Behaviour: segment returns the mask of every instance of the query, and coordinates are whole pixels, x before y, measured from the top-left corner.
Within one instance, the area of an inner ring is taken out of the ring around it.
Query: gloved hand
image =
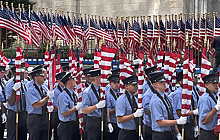
[[[54,108],[54,106],[47,106],[48,112],[51,112],[49,113],[53,112]]]
[[[19,82],[17,83],[15,83],[13,87],[13,90],[16,91],[21,87],[21,83]]]
[[[198,132],[198,126],[195,126],[194,129],[194,137],[198,137],[199,133]]]
[[[220,101],[218,99],[216,106],[215,107],[218,112],[220,109]]]
[[[49,90],[47,93],[47,95],[50,97],[48,98],[53,98],[54,96],[54,91],[53,90]]]
[[[108,130],[111,134],[112,133],[114,129],[111,123],[108,123]]]
[[[100,101],[96,104],[97,109],[98,108],[104,108],[106,104],[106,101],[104,100],[102,100]]]
[[[6,123],[7,119],[6,115],[5,114],[4,112],[1,117],[2,117],[2,124]]]
[[[198,115],[198,108],[194,110],[193,111],[194,115]]]
[[[179,133],[176,135],[177,139],[178,140],[182,140],[182,137],[180,133]]]
[[[186,124],[187,120],[187,117],[182,117],[182,116],[178,119],[177,120],[177,124],[183,125]]]
[[[78,102],[76,106],[75,105],[77,111],[78,110],[81,108],[82,102]]]
[[[134,117],[136,118],[137,117],[141,117],[143,114],[143,108],[139,109],[138,108],[134,114],[133,112]]]

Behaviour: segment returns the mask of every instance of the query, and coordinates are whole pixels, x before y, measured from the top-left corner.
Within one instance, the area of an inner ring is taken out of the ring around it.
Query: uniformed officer
[[[6,65],[4,77],[4,80],[7,81],[9,80],[8,73],[9,75],[9,68],[10,70],[9,65]]]
[[[216,140],[219,138],[214,134],[214,130],[217,124],[217,113],[220,109],[220,102],[218,99],[218,93],[217,95],[219,88],[219,78],[218,74],[210,74],[202,78],[203,82],[204,81],[206,89],[206,92],[200,97],[198,106],[199,114],[199,119],[200,133],[199,140]]]
[[[46,140],[48,136],[48,116],[46,106],[49,99],[50,97],[51,99],[53,94],[49,93],[51,92],[46,93],[42,86],[43,82],[44,84],[44,79],[45,75],[43,69],[40,69],[33,71],[32,74],[34,82],[28,89],[26,97],[27,110],[28,114],[27,119],[27,127],[29,134],[29,136],[30,140]]]
[[[5,87],[6,96],[8,112],[7,118],[8,116],[7,129],[7,139],[12,140],[16,139],[16,114],[17,110],[19,112],[18,117],[18,139],[20,140],[27,139],[27,130],[26,121],[27,117],[26,110],[26,100],[25,96],[26,96],[27,89],[26,85],[25,85],[28,81],[24,79],[24,74],[25,70],[26,69],[22,68],[20,78],[21,82],[17,83],[15,78],[8,83],[7,84]],[[18,103],[16,100],[16,92],[20,87],[20,99]],[[18,104],[18,109],[17,106],[17,102]]]
[[[174,135],[174,128],[175,126],[175,131],[177,135],[177,139],[179,140],[182,139],[180,134],[176,125],[178,124],[182,124],[182,125],[186,123],[187,119],[186,117],[182,117],[179,119],[176,118],[178,118],[171,99],[170,98],[166,96],[164,92],[166,88],[166,84],[165,82],[166,80],[163,72],[159,72],[161,73],[156,74],[150,78],[150,80],[155,88],[154,93],[155,93],[151,99],[150,104],[150,108],[152,124],[152,131],[153,129],[152,139],[155,140],[161,139],[165,140],[169,140],[173,139]],[[178,120],[173,120],[176,119],[177,119]]]
[[[28,82],[28,87],[32,86],[34,83],[34,78],[33,78],[35,75],[35,73],[32,73],[34,71],[39,70],[37,69],[42,69],[45,74],[46,70],[42,64],[40,65],[39,65],[35,67],[34,67],[32,71],[30,74],[32,78],[32,80]],[[46,74],[44,77],[44,81],[46,76]]]
[[[138,117],[141,117],[143,114],[143,109],[137,109],[137,99],[134,95],[137,91],[137,86],[138,80],[136,74],[135,76],[131,76],[124,79],[122,81],[125,87],[125,93],[123,94],[117,99],[116,104],[116,114],[118,127],[120,128],[119,133],[118,140],[137,140],[138,138],[138,131],[137,133],[138,126],[137,128],[138,122]]]
[[[57,127],[60,121],[59,122],[58,113],[58,103],[57,99],[58,97],[62,92],[65,85],[61,82],[61,79],[65,76],[66,72],[62,72],[57,74],[56,75],[56,80],[58,84],[57,86],[54,90],[53,104],[54,108],[54,112],[51,113],[53,114],[52,117],[53,115],[52,120],[52,127],[54,130],[54,139],[57,140],[58,140],[57,131]]]
[[[104,108],[106,105],[106,101],[104,100],[99,100],[101,99],[100,94],[100,79],[101,81],[100,72],[101,72],[100,69],[95,69],[97,70],[90,70],[90,75],[92,78],[92,84],[87,88],[83,91],[82,100],[82,110],[83,114],[87,114],[86,130],[87,134],[87,138],[94,140],[100,140],[101,136],[101,108]]]
[[[79,129],[78,119],[78,115],[77,111],[81,108],[81,102],[78,102],[78,98],[76,93],[73,90],[76,85],[76,81],[74,75],[73,77],[71,73],[67,73],[62,79],[61,81],[65,86],[62,93],[58,96],[58,114],[60,122],[57,129],[58,136],[59,140],[80,140]]]
[[[109,113],[110,117],[110,121],[113,126],[114,129],[112,133],[109,134],[110,138],[109,138],[110,140],[117,139],[118,137],[119,129],[117,125],[117,121],[115,113],[115,104],[118,97],[120,96],[119,91],[120,86],[119,85],[119,75],[112,75],[108,77],[109,85],[110,85],[110,89],[107,91],[106,92],[106,100],[107,106]]]
[[[187,122],[184,126],[184,136],[186,139],[193,140],[194,138],[194,127],[197,126],[197,120],[195,120],[193,115],[198,115],[197,104],[197,99],[195,94],[193,93],[192,92],[191,101],[191,111],[187,113],[188,117],[187,118]],[[182,71],[177,74],[176,78],[180,85],[180,87],[176,90],[174,92],[171,96],[172,100],[173,98],[173,103],[176,110],[177,115],[180,117],[181,115],[182,98],[182,89],[183,75],[183,71]],[[182,125],[178,125],[179,130],[181,133],[182,129]]]
[[[85,85],[84,89],[88,87],[89,87],[89,86],[92,82],[91,77],[89,73],[90,70],[93,70],[93,67],[88,68],[84,69],[83,68],[83,73],[85,77],[85,81],[86,79],[85,84]]]
[[[120,69],[118,68],[119,69],[115,69],[111,71],[111,75],[119,75],[120,73]],[[111,87],[110,84],[107,84],[106,87],[106,91],[109,91],[110,87]]]
[[[7,118],[5,114],[6,108],[4,106],[3,102],[7,101],[6,100],[5,93],[5,81],[3,79],[5,70],[5,66],[0,66],[0,95],[1,109],[0,116],[1,114],[0,121],[0,140],[3,140],[4,134],[5,124],[7,120]]]

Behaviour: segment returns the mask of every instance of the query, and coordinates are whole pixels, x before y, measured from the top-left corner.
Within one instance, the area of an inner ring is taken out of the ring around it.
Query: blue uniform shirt
[[[211,110],[215,107],[216,103],[213,100],[209,95],[209,94],[205,92],[200,98],[198,103],[199,119],[199,124],[200,128],[207,130],[212,130],[216,127],[217,123],[217,111],[216,113],[212,120],[208,123],[205,125],[204,126],[201,122]],[[214,97],[215,99],[217,95],[218,94],[214,94],[212,93]]]
[[[111,93],[110,94],[110,90],[111,88],[107,91],[106,92],[106,100],[107,106],[109,110],[111,109],[115,109],[116,100],[115,99]],[[114,114],[110,116],[110,122],[115,123],[117,123],[116,115]],[[112,89],[112,90],[114,93],[117,99],[117,92],[119,95],[119,91],[120,90],[116,91]]]
[[[145,112],[150,108],[149,103],[150,105],[150,101],[152,97],[154,94],[150,88],[144,93],[142,100],[142,104],[144,111],[143,119],[143,123],[149,127],[151,127],[151,116],[150,115],[146,115]]]
[[[0,87],[0,102],[4,102],[5,100],[3,93],[3,90],[1,86]],[[4,86],[4,90],[5,92],[5,88]],[[2,81],[3,80],[0,81],[1,83]],[[2,82],[3,86],[5,85],[3,84]],[[1,105],[1,104],[0,103],[0,105]]]
[[[42,99],[39,92],[37,90],[33,84],[31,84],[33,85],[29,87],[26,95],[26,105],[28,114],[32,113],[37,114],[42,114],[42,107],[41,107],[37,109],[32,106],[33,104],[41,100]],[[35,85],[37,85],[40,90],[41,88],[41,86],[37,84]],[[45,94],[45,92],[42,93]]]
[[[74,103],[71,99],[70,97],[64,89],[63,91],[58,97],[58,112],[59,120],[64,122],[71,121],[76,121],[76,114],[74,111],[73,113],[69,115],[64,117],[63,115],[62,117],[62,113],[64,113],[68,111],[70,109],[74,107]],[[77,96],[72,94],[76,94],[73,91],[67,88],[66,88],[70,93],[72,97],[73,101],[75,99],[74,96],[76,97]]]
[[[34,80],[33,79],[27,83],[28,87],[30,87],[34,84]]]
[[[110,84],[107,84],[106,87],[106,91],[109,91],[110,87],[111,88]]]
[[[117,99],[116,104],[116,116],[126,116],[132,114],[132,109],[127,98],[126,94],[125,93],[123,94]],[[133,130],[138,129],[136,128],[136,124],[134,120],[135,119],[133,119],[129,121],[124,123],[119,123],[117,122],[118,127],[122,129]],[[133,95],[129,93],[131,100],[132,100]],[[137,98],[136,101],[137,103]]]
[[[14,102],[16,103],[12,106],[10,106],[9,102],[8,104],[8,99],[9,99],[12,93],[12,91],[14,84],[14,80],[11,80],[5,87],[5,91],[7,103],[7,108],[12,110],[16,112],[17,110],[17,101]],[[18,107],[19,111],[21,111],[20,106],[20,102],[22,102],[22,110],[26,110],[26,108],[24,108],[24,100],[25,100],[24,96],[21,96],[20,101],[18,103]],[[26,96],[27,90],[27,88],[25,84],[27,83],[26,79],[25,81],[20,82],[23,84],[20,86],[23,86],[25,96]],[[22,90],[20,87],[20,95],[22,94]]]
[[[98,101],[96,96],[91,87],[91,85],[83,91],[82,98],[82,109],[86,108],[90,106],[96,105],[99,101]],[[100,117],[101,119],[101,109],[99,108],[92,112],[87,114],[87,116]],[[93,84],[99,96],[98,88],[99,90],[99,87],[94,84]]]
[[[160,98],[159,98],[155,93],[151,99],[150,104],[151,117],[152,123],[152,130],[155,131],[160,132],[171,131],[171,127],[170,126],[168,127],[158,126],[157,121],[160,120],[168,120],[168,114],[165,106]],[[176,114],[176,111],[173,106],[172,100],[168,97],[168,98],[170,101],[172,105],[173,109],[174,120],[175,119],[179,118],[178,117]],[[164,98],[164,93],[159,92],[162,97]]]
[[[149,86],[146,80],[144,80],[143,87],[143,95],[149,88]]]
[[[58,86],[62,89],[63,92],[63,88],[63,87],[59,85],[58,85],[54,90],[53,104],[53,106],[57,106],[58,104],[58,100],[57,102],[58,98],[58,97],[62,92],[60,92],[60,89],[59,91]]]

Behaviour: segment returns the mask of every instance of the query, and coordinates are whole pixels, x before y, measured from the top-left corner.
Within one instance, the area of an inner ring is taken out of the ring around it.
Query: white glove
[[[218,112],[220,109],[220,101],[218,99],[216,106],[215,107]]]
[[[177,139],[178,140],[182,140],[182,137],[180,133],[179,133],[176,135]]]
[[[102,100],[100,101],[96,104],[97,109],[98,108],[104,108],[106,104],[106,101],[104,100]]]
[[[76,106],[75,105],[77,111],[78,110],[81,108],[82,102],[78,102]]]
[[[54,106],[47,106],[48,112],[51,112],[49,113],[53,112],[54,108]]]
[[[54,96],[54,91],[53,90],[49,90],[47,93],[47,95],[50,97],[48,98],[53,98]]]
[[[198,132],[198,126],[195,126],[194,129],[194,137],[198,137],[199,133]]]
[[[2,124],[6,123],[7,119],[6,115],[5,114],[4,112],[1,117],[2,117]]]
[[[194,115],[198,115],[198,108],[195,110],[193,110]]]
[[[139,109],[138,108],[134,114],[133,112],[134,117],[136,118],[137,117],[141,117],[143,114],[143,108]]]
[[[178,119],[177,120],[177,124],[183,125],[186,124],[187,120],[187,117],[182,117],[182,116]]]
[[[21,83],[19,82],[17,83],[15,83],[13,87],[13,90],[16,91],[21,87]]]
[[[108,130],[111,134],[113,131],[113,127],[111,123],[108,123]]]

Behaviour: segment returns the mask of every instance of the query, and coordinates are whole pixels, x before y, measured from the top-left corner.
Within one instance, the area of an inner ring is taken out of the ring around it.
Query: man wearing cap
[[[5,83],[3,79],[5,70],[5,66],[0,66],[0,95],[1,109],[0,116],[1,114],[0,121],[0,139],[3,139],[4,135],[5,124],[7,120],[7,118],[5,114],[6,110],[6,109],[3,103],[4,102],[6,101],[5,94]]]
[[[85,84],[84,90],[85,89],[88,87],[90,87],[88,86],[92,83],[92,79],[89,73],[90,70],[93,70],[93,67],[91,67],[89,68],[83,69],[83,73],[85,77],[85,81],[86,79]]]
[[[56,81],[58,84],[57,86],[54,90],[53,104],[54,108],[54,112],[51,113],[53,113],[52,118],[52,127],[54,130],[54,139],[57,140],[58,140],[57,131],[57,127],[60,121],[59,122],[58,113],[58,102],[57,100],[59,95],[62,93],[65,86],[61,81],[61,80],[66,74],[66,72],[62,72],[57,74],[56,75]]]
[[[197,99],[195,94],[192,91],[191,102],[191,111],[190,111],[186,114],[189,116],[187,117],[187,121],[186,125],[184,125],[185,130],[184,133],[185,138],[190,140],[194,139],[194,134],[198,132],[198,130],[197,119],[196,121],[193,115],[198,115],[197,103]],[[176,109],[176,112],[179,117],[181,116],[182,98],[182,91],[183,75],[183,71],[182,71],[178,73],[177,72],[176,80],[177,78],[177,82],[179,82],[180,86],[177,90],[176,89],[170,97],[173,99],[174,108]],[[182,129],[182,125],[178,125],[179,130],[181,133]]]
[[[110,85],[110,89],[107,91],[106,92],[106,100],[108,111],[109,111],[110,119],[111,124],[108,125],[111,125],[112,123],[113,128],[113,132],[110,132],[109,136],[111,140],[119,138],[118,137],[119,129],[117,125],[117,121],[115,113],[115,105],[116,101],[120,95],[119,90],[120,86],[119,85],[119,75],[112,75],[108,77],[109,85]]]
[[[217,120],[218,120],[217,114],[220,109],[220,102],[218,99],[219,82],[219,78],[218,74],[210,74],[202,78],[203,82],[204,81],[206,89],[206,92],[200,97],[198,105],[199,115],[199,119],[200,133],[199,140],[216,140],[219,138],[215,135],[214,130],[217,124]]]
[[[100,76],[101,70],[99,69],[95,69],[97,70],[90,70],[90,75],[92,78],[92,84],[87,88],[83,91],[82,100],[82,110],[83,114],[87,114],[86,130],[87,134],[87,138],[93,140],[100,140],[101,136],[101,114],[102,116],[101,109],[104,108],[106,106],[106,102],[105,100],[101,100],[100,91],[100,82],[101,78]],[[104,136],[106,136],[105,134]]]
[[[8,116],[7,129],[7,139],[12,140],[12,139],[16,139],[16,112],[18,111],[18,139],[20,140],[27,139],[27,128],[26,121],[27,117],[26,110],[26,99],[25,97],[27,92],[27,88],[25,84],[27,83],[27,80],[24,79],[24,75],[25,69],[22,68],[21,71],[20,78],[21,82],[17,83],[16,82],[16,78],[15,78],[8,83],[5,88],[7,104],[8,112],[7,118]],[[16,92],[19,88],[20,90],[20,99],[18,103],[18,110],[17,109]]]
[[[48,132],[48,116],[46,107],[47,105],[47,101],[51,98],[53,97],[53,93],[50,92],[46,93],[45,89],[43,89],[42,85],[44,82],[45,75],[43,70],[42,68],[37,70],[36,70],[31,73],[33,77],[34,82],[28,89],[26,96],[26,102],[28,115],[27,118],[27,127],[29,134],[29,136],[30,140],[47,140]]]
[[[119,69],[112,70],[110,74],[109,72],[109,75],[119,75],[120,73],[120,69],[118,68]],[[107,84],[106,87],[106,92],[108,92],[111,87],[110,84]]]
[[[155,66],[153,67],[147,68],[143,71],[145,71],[145,77],[146,79],[143,85],[143,94],[148,90],[151,84],[151,83],[149,80],[150,75],[148,74],[157,70],[157,67]],[[147,80],[147,78],[148,78],[148,79]]]
[[[118,140],[138,140],[138,131],[137,133],[138,126],[137,128],[138,122],[138,117],[141,117],[143,114],[143,109],[137,109],[137,99],[134,95],[137,91],[137,86],[138,80],[136,74],[135,76],[131,76],[124,79],[122,81],[125,87],[125,93],[120,96],[117,100],[116,102],[116,106],[115,110],[116,110],[117,123],[119,128],[120,128],[118,138]]]
[[[79,129],[78,119],[78,115],[77,111],[81,108],[81,102],[78,102],[78,98],[76,93],[74,92],[74,88],[76,85],[75,77],[73,77],[71,73],[67,73],[61,80],[61,81],[65,86],[62,93],[58,96],[58,114],[60,122],[57,129],[57,132],[59,140],[80,140]]]
[[[34,79],[35,73],[32,73],[34,71],[39,70],[37,69],[42,69],[44,73],[45,73],[46,69],[43,68],[45,67],[41,64],[42,65],[39,65],[33,68],[33,69],[31,73],[30,74],[32,78],[32,80],[28,82],[28,87],[32,86],[34,83]],[[44,77],[45,80],[46,74]]]
[[[182,117],[179,119],[177,119],[178,117],[174,108],[172,101],[169,97],[166,96],[164,92],[166,88],[166,84],[165,82],[166,80],[163,72],[160,72],[151,77],[150,80],[155,88],[155,90],[153,90],[154,94],[150,102],[150,109],[151,113],[152,127],[153,132],[152,137],[153,140],[163,139],[164,140],[170,140],[174,138],[174,128],[177,135],[177,139],[179,140],[183,138],[181,136],[176,125],[179,124],[183,125],[184,124],[185,124],[187,119],[186,117]],[[173,120],[176,119],[178,120]]]

